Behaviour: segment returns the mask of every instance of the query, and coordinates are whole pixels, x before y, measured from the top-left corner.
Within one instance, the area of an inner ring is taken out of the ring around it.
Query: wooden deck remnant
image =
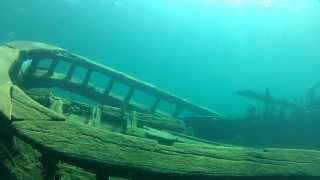
[[[60,121],[22,121],[13,123],[18,137],[28,143],[41,152],[56,158],[63,162],[73,164],[96,174],[101,171],[108,172],[110,176],[131,176],[167,178],[184,179],[223,179],[228,177],[230,179],[244,178],[255,179],[266,178],[281,179],[303,177],[320,177],[320,152],[309,150],[269,149],[257,149],[238,147],[231,147],[197,144],[175,143],[171,146],[159,144],[154,140],[129,136],[83,125]]]
[[[240,147],[209,142],[191,137],[184,133],[186,127],[182,120],[177,119],[183,110],[191,111],[196,114],[212,118],[217,118],[221,117],[218,113],[170,94],[155,87],[107,67],[102,66],[80,56],[70,53],[63,49],[40,43],[28,42],[13,42],[0,47],[1,56],[0,69],[0,91],[2,95],[0,104],[1,120],[6,121],[5,131],[0,132],[8,137],[10,144],[14,144],[13,135],[21,144],[20,150],[32,154],[32,158],[26,161],[22,157],[16,165],[20,167],[28,166],[33,161],[38,161],[31,169],[25,168],[24,173],[38,168],[37,179],[60,179],[58,172],[61,168],[67,171],[66,167],[71,168],[73,173],[84,172],[90,180],[95,175],[98,180],[107,178],[111,176],[127,178],[133,180],[161,179],[184,180],[204,179],[227,180],[252,179],[318,179],[320,175],[320,151],[312,150],[280,149],[259,149]],[[80,105],[73,102],[51,96],[47,98],[37,94],[33,94],[48,103],[41,104],[34,100],[20,88],[27,87],[50,87],[57,86],[104,103],[93,108],[89,104]],[[154,97],[154,102],[147,107],[133,101],[136,91],[140,91]],[[100,73],[111,79],[103,88],[92,85],[91,79],[94,73]],[[177,107],[168,117],[157,112],[159,105],[163,100]],[[114,96],[113,89],[115,83],[121,83],[129,87],[127,94],[123,96]],[[112,131],[103,128],[102,124],[109,120],[120,124],[125,127],[119,131]],[[60,62],[67,62],[70,66],[65,73],[58,72],[57,68]],[[83,78],[75,79],[76,71],[79,67],[83,68],[85,73]],[[51,61],[46,68],[42,66],[43,61]],[[84,123],[87,119],[92,126],[88,126]],[[44,174],[40,176],[40,169]]]

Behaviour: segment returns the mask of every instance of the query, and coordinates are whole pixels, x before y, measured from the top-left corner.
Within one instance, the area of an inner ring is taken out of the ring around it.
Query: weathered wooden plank
[[[88,69],[84,78],[82,82],[82,84],[86,86],[87,85],[88,85],[90,79],[93,72],[91,71],[93,70]]]
[[[142,127],[143,126],[151,126],[160,129],[173,130],[171,131],[184,132],[186,129],[186,127],[183,121],[178,119],[173,118],[168,116],[159,116],[151,114],[140,113],[136,113],[136,117],[139,125],[140,123]]]
[[[57,59],[53,59],[48,69],[48,71],[46,75],[47,76],[52,76],[54,72],[55,71],[57,66],[59,62],[59,60]]]
[[[65,118],[63,115],[59,114],[54,111],[43,106],[37,102],[35,101],[27,95],[18,87],[14,85],[12,85],[11,93],[12,113],[12,117],[17,120],[65,120]]]
[[[42,43],[32,42],[25,42],[12,42],[6,43],[7,46],[19,50],[24,50],[23,57],[28,58],[29,56],[33,57],[32,64],[41,58],[59,58],[72,64],[88,69],[90,73],[86,75],[90,76],[91,71],[101,73],[112,78],[113,79],[130,87],[135,89],[140,90],[155,97],[176,105],[181,106],[182,109],[186,109],[201,115],[207,115],[220,117],[220,114],[212,110],[202,106],[193,103],[187,100],[174,95],[170,93],[160,89],[155,86],[132,77],[124,73],[115,70],[111,68],[97,63],[89,59],[69,52],[60,48],[48,45]],[[72,75],[74,66],[70,66],[72,67],[68,73],[66,77],[67,81]],[[86,84],[86,78],[83,84]],[[34,71],[36,69],[30,68]],[[31,67],[36,67],[35,65]]]
[[[35,75],[33,77],[29,77],[23,82],[22,86],[25,88],[46,87],[50,88],[51,87],[61,87],[65,90],[67,90],[74,93],[81,94],[86,97],[88,97],[95,101],[105,104],[117,107],[122,107],[123,105],[123,101],[119,96],[112,94],[107,94],[103,92],[103,90],[97,88],[92,85],[88,86],[83,85],[81,82],[75,82],[77,81],[70,82],[64,79],[64,75],[60,74],[54,73],[54,75],[49,78],[46,77],[44,72],[41,70],[37,70]],[[142,112],[146,112],[149,110],[143,106],[143,105],[132,102],[126,106],[130,110],[136,110]]]
[[[13,50],[7,47],[0,47],[0,55],[1,53],[0,60],[0,95],[1,93],[0,100],[0,111],[7,119],[11,119],[11,110],[12,106],[11,101],[11,86],[12,84],[11,79],[9,74],[11,66],[17,59],[19,57],[19,53],[17,50]]]
[[[135,91],[135,89],[134,88],[130,88],[130,89],[125,97],[124,102],[124,103],[126,106],[129,102],[130,104],[130,99],[131,99]]]
[[[153,104],[150,109],[150,112],[153,113],[155,112],[161,100],[160,98],[157,98]]]
[[[218,179],[228,177],[249,177],[258,179],[262,177],[276,177],[280,179],[287,177],[320,177],[320,152],[308,150],[270,149],[262,149],[264,150],[236,147],[230,147],[207,145],[179,143],[169,146],[159,144],[155,141],[148,139],[128,136],[82,125],[69,122],[47,121],[22,121],[13,123],[18,137],[31,144],[37,149],[53,155],[59,159],[64,161],[94,172],[103,168],[115,174],[140,174],[160,176],[175,177],[179,179],[198,178],[216,178]]]
[[[121,72],[115,70],[111,68],[97,63],[87,58],[71,53],[69,53],[68,62],[75,63],[93,70],[94,71],[104,74],[111,77],[117,81],[139,90],[143,91],[156,97],[177,105],[179,105],[184,109],[186,109],[201,115],[208,115],[212,116],[223,117],[219,113],[207,108],[193,103],[187,100],[174,95],[170,93],[160,89],[153,85],[142,81]],[[67,53],[69,52],[64,52]]]
[[[67,81],[71,80],[71,79],[74,74],[76,67],[76,65],[75,64],[71,64],[67,73],[65,77],[65,81],[66,79]]]

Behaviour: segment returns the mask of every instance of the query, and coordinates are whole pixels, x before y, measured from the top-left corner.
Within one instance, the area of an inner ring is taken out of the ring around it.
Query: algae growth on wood
[[[95,63],[88,59],[59,48],[41,43],[29,42],[12,42],[0,47],[1,70],[0,68],[1,82],[0,90],[1,94],[0,110],[1,114],[1,146],[0,151],[1,169],[4,177],[20,179],[110,179],[115,178],[138,179],[259,179],[316,178],[320,177],[320,151],[292,149],[284,149],[268,148],[260,149],[241,147],[203,140],[194,136],[192,130],[183,120],[183,112],[187,111],[193,115],[223,121],[224,116],[208,108],[198,105],[120,72]],[[99,87],[91,83],[91,75],[98,72],[112,79],[103,87]],[[133,100],[137,91],[142,92],[154,97],[154,101],[148,105]],[[129,87],[128,92],[124,95],[120,95],[113,92],[114,83],[122,83]],[[55,88],[84,96],[86,100],[73,99],[69,96],[63,97]],[[159,103],[163,101],[169,103],[175,107],[173,111],[164,111],[159,109]],[[69,67],[66,73],[57,72],[57,65],[62,62],[69,63]],[[77,79],[75,71],[77,67],[85,68],[86,72],[82,79]],[[46,67],[40,66],[42,61],[50,61]],[[94,106],[91,101],[99,102]]]

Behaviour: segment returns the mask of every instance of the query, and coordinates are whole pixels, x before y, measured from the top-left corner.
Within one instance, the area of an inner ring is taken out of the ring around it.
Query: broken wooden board
[[[269,149],[256,149],[237,147],[230,147],[207,145],[203,145],[180,143],[176,143],[171,146],[162,145],[153,140],[125,135],[69,122],[57,121],[21,121],[12,123],[16,130],[17,137],[32,145],[36,149],[45,154],[95,173],[102,171],[110,172],[109,175],[120,175],[125,176],[129,174],[134,175],[145,176],[149,178],[154,177],[158,179],[172,177],[180,179],[193,179],[210,178],[219,179],[248,178],[257,179],[274,177],[278,179],[286,179],[290,177],[320,177],[320,152],[309,150]]]
[[[12,99],[11,98],[12,108],[12,116],[13,116],[15,120],[65,120],[65,118],[63,115],[59,114],[54,111],[43,106],[37,102],[35,101],[26,94],[18,87],[14,85],[12,85],[11,95]]]
[[[168,130],[172,131],[183,132],[182,133],[186,131],[186,127],[183,121],[169,116],[162,116],[158,114],[148,114],[136,112],[124,112],[124,108],[115,108],[117,107],[99,105],[99,109],[101,109],[101,116],[100,116],[102,123],[107,123],[111,120],[115,119],[120,122],[124,122],[123,121],[124,116],[128,117],[129,116],[131,117],[134,113],[134,119],[137,121],[135,126],[143,127],[144,126],[149,126],[154,128]],[[92,114],[93,109],[87,104],[81,102],[69,100],[59,97],[54,96],[51,92],[31,91],[30,90],[26,92],[28,96],[35,100],[39,103],[48,108],[52,109],[53,104],[51,99],[56,99],[57,101],[61,101],[63,108],[61,114],[67,116],[71,113],[76,114],[81,114],[83,117],[83,113],[87,114],[87,120],[90,125],[91,121],[89,118]],[[33,119],[40,119],[40,117],[33,116]],[[58,119],[55,117],[51,116],[51,119]],[[24,103],[28,105],[28,102]]]
[[[1,93],[0,100],[0,113],[2,113],[7,119],[11,119],[11,111],[12,107],[11,100],[11,88],[12,84],[11,79],[9,74],[12,64],[18,59],[19,55],[19,51],[15,50],[13,50],[7,47],[1,46],[0,49],[0,95]]]

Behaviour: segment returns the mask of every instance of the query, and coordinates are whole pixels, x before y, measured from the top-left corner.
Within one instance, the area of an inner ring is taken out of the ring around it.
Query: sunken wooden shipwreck
[[[46,180],[63,179],[203,179],[292,179],[312,178],[318,179],[320,175],[320,151],[310,150],[265,148],[259,149],[241,147],[217,143],[193,137],[190,127],[186,127],[182,117],[185,111],[197,116],[223,120],[223,116],[207,108],[197,105],[122,73],[60,48],[37,42],[11,42],[0,46],[0,110],[1,114],[0,127],[0,179],[42,179]],[[81,101],[61,96],[53,90],[54,88],[80,95],[99,104],[95,105],[85,100]],[[143,93],[153,98],[152,102],[148,104],[136,100],[137,93]],[[127,91],[123,96],[113,92],[114,88],[118,83],[127,87]],[[175,107],[171,112],[159,108],[162,102],[168,103]],[[93,78],[99,74],[101,84],[94,83]],[[78,76],[77,69],[83,69],[82,77]]]

